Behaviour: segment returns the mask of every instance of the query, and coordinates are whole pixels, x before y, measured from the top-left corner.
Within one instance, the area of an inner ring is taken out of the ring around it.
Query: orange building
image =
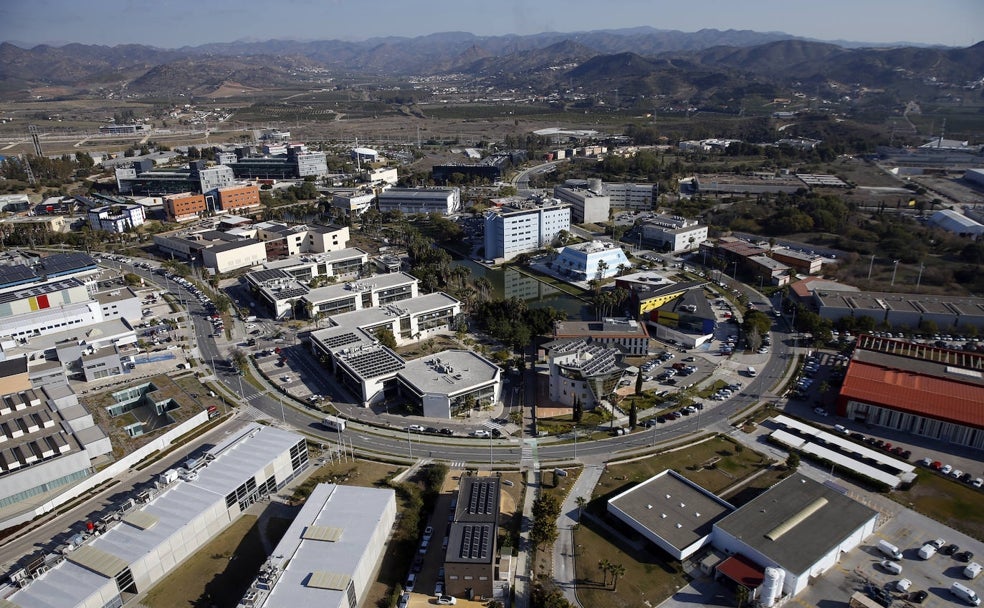
[[[261,205],[259,195],[259,187],[255,185],[247,185],[245,186],[232,186],[218,189],[219,200],[219,204],[222,211],[229,211],[251,207],[257,207]]]
[[[195,219],[207,209],[205,197],[201,194],[184,193],[164,197],[164,210],[167,221],[174,222],[186,221]]]

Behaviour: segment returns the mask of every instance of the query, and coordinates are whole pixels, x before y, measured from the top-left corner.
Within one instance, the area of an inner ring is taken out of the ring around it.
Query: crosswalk
[[[535,470],[539,470],[539,464],[537,456],[537,440],[534,438],[528,438],[523,441],[521,452],[520,466],[524,469],[530,468]]]
[[[454,469],[462,469],[466,468],[466,462],[464,461],[452,461],[448,463],[449,468]]]

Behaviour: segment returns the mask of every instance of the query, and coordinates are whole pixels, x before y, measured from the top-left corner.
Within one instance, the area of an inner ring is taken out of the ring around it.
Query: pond
[[[465,267],[470,271],[472,281],[483,276],[489,280],[495,297],[506,298],[516,297],[527,302],[530,307],[538,308],[549,307],[565,312],[570,320],[593,320],[594,317],[587,302],[564,292],[560,291],[549,285],[509,267],[491,269],[467,259],[461,258],[452,253],[454,257],[452,265]]]

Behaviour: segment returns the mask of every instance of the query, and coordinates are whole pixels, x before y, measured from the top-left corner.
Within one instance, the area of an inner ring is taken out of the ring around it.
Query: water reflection
[[[489,280],[495,297],[506,298],[516,297],[525,301],[533,308],[549,307],[566,312],[570,320],[593,320],[588,304],[584,301],[579,299],[512,268],[498,269],[491,269],[467,259],[454,259],[452,265],[466,267],[471,273],[472,281],[483,276]]]

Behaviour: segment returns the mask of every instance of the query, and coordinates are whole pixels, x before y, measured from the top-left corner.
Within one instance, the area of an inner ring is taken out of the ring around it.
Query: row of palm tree
[[[598,565],[604,576],[604,585],[608,586],[608,576],[611,575],[612,579],[612,590],[617,591],[617,580],[626,573],[626,569],[624,565],[620,563],[614,563],[606,558],[599,561]]]

